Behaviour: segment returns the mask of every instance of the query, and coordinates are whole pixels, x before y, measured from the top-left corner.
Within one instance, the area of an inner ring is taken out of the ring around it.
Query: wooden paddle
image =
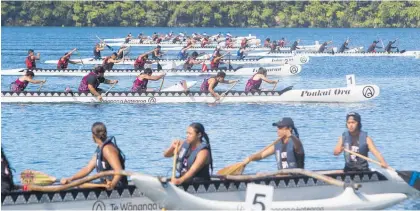
[[[105,93],[105,97],[106,95],[117,83],[114,83]]]
[[[160,92],[163,86],[165,78],[165,75],[162,79],[162,81],[159,89],[158,92]]]
[[[176,177],[176,166],[178,153],[179,149],[177,148],[179,148],[178,144],[175,148],[173,159],[173,164],[172,175],[172,179],[175,179]]]
[[[240,162],[226,167],[222,169],[217,172],[218,175],[233,175],[242,174],[246,166],[247,165],[242,162]],[[273,146],[279,142],[280,140],[281,142],[281,138],[277,138],[274,142],[267,146],[257,153],[256,154],[260,153],[266,150],[272,146]]]
[[[270,91],[274,91],[279,81],[277,81],[274,86],[272,90]]]
[[[344,151],[348,152],[349,153],[364,159],[368,161],[376,164],[380,166],[382,166],[380,162],[377,161],[365,156],[358,153],[352,151],[345,148],[344,147]],[[391,167],[387,167],[387,169],[394,171],[396,171],[395,169]]]
[[[119,175],[131,176],[133,173],[124,171],[104,171],[91,176],[88,176],[65,185],[53,185],[47,186],[35,185],[34,183],[26,184],[21,187],[25,191],[31,191],[52,192],[56,192],[65,190],[71,188],[75,187],[86,188],[90,188],[107,187],[107,185],[105,184],[100,184],[86,183],[93,180],[98,179],[102,177],[108,176]],[[31,172],[37,172],[31,176],[28,174],[30,178],[37,177],[42,178],[46,178],[46,176],[50,178],[49,180],[55,179],[55,177],[52,177],[45,174],[41,172],[33,171]],[[35,176],[39,174],[37,173],[41,173],[41,176]],[[30,170],[25,170],[27,174]]]
[[[229,89],[220,95],[222,97],[220,99],[216,99],[212,104],[211,102],[211,105],[215,105],[217,101],[220,101],[226,94],[228,92],[235,86],[237,86],[235,85],[239,82],[237,80]]]

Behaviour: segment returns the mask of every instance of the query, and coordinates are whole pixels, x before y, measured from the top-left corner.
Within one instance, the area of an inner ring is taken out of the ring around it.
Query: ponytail
[[[299,134],[297,128],[294,126],[292,126],[293,134],[298,138],[299,138]]]
[[[209,140],[209,138],[206,132],[203,132],[203,137],[205,140],[208,146],[210,158],[210,161],[211,175],[213,171],[213,165],[212,152]]]

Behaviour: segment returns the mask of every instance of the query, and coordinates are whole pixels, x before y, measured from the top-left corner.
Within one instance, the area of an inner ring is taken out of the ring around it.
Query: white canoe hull
[[[20,192],[12,196],[2,194],[2,210],[63,210],[63,208],[75,210],[113,210],[112,207],[118,207],[120,211],[124,207],[131,207],[131,210],[162,210],[163,206],[151,201],[149,198],[145,197],[143,192],[137,188],[130,186],[127,188],[123,188],[109,192],[102,189],[74,190],[62,192],[65,194],[55,193],[29,192],[24,193]],[[273,201],[282,201],[313,200],[331,198],[338,196],[342,193],[343,188],[326,184],[312,179],[301,178],[297,180],[267,178],[259,180],[274,187]],[[363,192],[367,194],[402,193],[409,195],[413,195],[419,193],[415,189],[411,187],[401,178],[394,172],[385,169],[381,174],[370,172],[358,172],[344,176],[339,175],[332,177],[342,181],[353,181],[361,184]],[[202,184],[189,185],[186,187],[179,186],[185,191],[191,194],[210,200],[240,202],[245,200],[246,188],[246,183],[242,181],[222,182],[216,179],[209,187]],[[331,175],[336,173],[327,173]]]
[[[269,91],[255,92],[231,91],[227,93],[225,97],[220,100],[219,103],[269,103],[292,102],[310,102],[333,103],[350,103],[361,102],[373,99],[379,95],[380,91],[379,87],[375,85],[357,85],[359,86],[324,89],[310,89],[294,90],[289,87],[280,91]],[[121,92],[110,92],[106,94],[102,94],[104,103],[130,104],[145,104],[168,103],[214,103],[215,100],[210,93],[192,92],[187,93],[183,92],[149,92],[143,93]],[[6,92],[1,93],[1,103],[99,103],[96,97],[89,93],[75,93],[53,92],[24,92],[20,93]]]
[[[166,76],[191,76],[212,75],[216,75],[218,72],[223,71],[229,75],[253,75],[258,71],[259,67],[251,67],[245,68],[246,67],[232,70],[209,70],[205,72],[196,69],[194,70],[170,70],[166,69],[159,71],[154,71],[154,74],[160,75],[162,72],[166,72]],[[49,69],[36,69],[32,71],[38,76],[85,76],[92,70],[88,69],[69,69],[65,70]],[[302,67],[299,65],[279,65],[275,66],[264,67],[268,70],[268,75],[279,76],[291,76],[299,74],[302,70]],[[142,71],[141,70],[125,69],[114,69],[105,72],[105,76],[135,76],[139,75]],[[12,69],[10,70],[2,70],[0,75],[5,75],[20,76],[25,74],[26,69]]]
[[[146,196],[154,202],[160,204],[167,209],[186,210],[245,210],[246,206],[244,202],[221,200],[211,200],[190,194],[169,183],[162,184],[158,179],[158,178],[142,174],[136,174],[130,177],[138,189],[144,192]],[[356,209],[354,210],[365,209],[369,210],[376,209],[383,209],[394,205],[406,199],[407,195],[400,193],[376,194],[370,195],[354,191],[352,188],[346,188],[340,195],[331,198],[314,200],[284,201],[272,201],[271,209],[278,210],[276,209],[294,210],[298,209],[311,210],[345,210]]]
[[[407,51],[403,53],[395,53],[397,52],[391,53],[378,52],[376,53],[355,53],[351,52],[347,53],[348,52],[342,53],[336,53],[332,54],[331,52],[319,53],[309,53],[301,52],[297,53],[293,52],[284,52],[276,53],[262,52],[248,53],[248,56],[265,57],[279,57],[300,55],[304,55],[312,57],[365,57],[376,57],[374,56],[383,57],[415,57],[420,54],[420,51]]]

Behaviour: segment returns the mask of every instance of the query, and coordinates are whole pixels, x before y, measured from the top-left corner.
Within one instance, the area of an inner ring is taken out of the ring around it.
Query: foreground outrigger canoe
[[[293,90],[291,86],[279,91],[246,92],[242,91],[228,91],[218,103],[261,103],[296,102],[311,102],[334,103],[350,103],[366,101],[374,98],[378,96],[380,92],[379,86],[374,85],[358,85],[338,88],[322,89],[309,89]],[[184,92],[180,91],[171,91],[169,92],[145,92],[141,93],[129,92],[109,92],[106,94],[102,94],[103,98],[103,103],[130,104],[145,104],[168,103],[214,103],[216,99],[209,93],[205,93],[193,91]],[[26,92],[16,93],[1,91],[1,102],[4,103],[98,103],[97,98],[90,93],[66,92]],[[223,93],[219,92],[220,96]]]
[[[162,201],[157,203],[153,201],[165,200],[163,197],[155,199],[152,195],[156,190],[165,191],[170,194],[169,189],[174,189],[175,186],[168,184],[165,179],[139,174],[134,174],[131,178],[137,187],[132,184],[125,188],[120,188],[110,191],[98,188],[92,189],[72,189],[63,191],[46,193],[31,191],[27,192],[18,191],[7,194],[2,194],[2,210],[61,210],[65,208],[76,210],[120,210],[124,208],[138,210],[160,210],[164,207],[168,209],[174,208],[173,200],[185,200],[181,192],[177,192],[182,196],[168,195],[172,200]],[[211,181],[201,182],[195,182],[177,187],[190,196],[201,197],[196,202],[201,202],[206,199],[212,202],[235,203],[242,206],[241,202],[245,201],[247,183],[253,183],[269,185],[274,187],[273,201],[282,208],[299,208],[300,204],[321,209],[355,209],[350,202],[355,199],[355,194],[343,192],[343,188],[331,185],[311,177],[293,174],[288,176],[272,177],[253,179],[228,179],[224,177],[214,177]],[[362,185],[356,196],[368,196],[363,202],[357,201],[358,209],[378,209],[391,206],[410,196],[419,194],[420,186],[419,172],[407,171],[401,171],[397,173],[391,170],[379,169],[370,171],[344,173],[340,170],[322,171],[317,172],[347,183],[354,182]],[[195,205],[194,209],[218,209],[210,206],[190,201],[187,203],[179,203],[175,205],[180,209],[189,209],[189,207],[180,207],[180,205]],[[304,201],[322,200],[316,204]],[[145,186],[154,188],[154,190],[144,190]],[[331,207],[332,201],[336,202],[336,206]],[[290,201],[299,201],[291,205]],[[154,199],[149,199],[146,195]]]
[[[257,73],[259,67],[239,67],[235,69],[227,69],[211,70],[203,71],[200,69],[182,70],[184,69],[173,69],[153,70],[154,74],[166,73],[166,76],[189,76],[212,75],[216,75],[218,72],[223,71],[229,75],[253,75]],[[91,69],[67,69],[63,70],[55,69],[34,69],[30,71],[34,72],[36,76],[84,76],[91,72]],[[283,76],[291,76],[299,74],[302,70],[302,67],[299,65],[275,65],[277,66],[264,67],[267,71],[268,75]],[[107,70],[105,73],[106,76],[136,76],[143,72],[143,70],[127,69],[115,69],[111,70]],[[7,70],[2,70],[0,75],[19,75],[17,76],[24,75],[27,69],[11,69]]]

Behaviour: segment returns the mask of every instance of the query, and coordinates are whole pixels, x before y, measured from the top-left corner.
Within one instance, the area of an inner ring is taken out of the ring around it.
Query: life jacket
[[[208,81],[210,78],[206,78],[206,80],[205,78],[200,88],[200,91],[203,92],[209,92],[209,85]],[[218,81],[216,79],[216,82],[214,86],[214,88],[218,85]],[[215,78],[216,77],[211,77],[211,78]]]
[[[106,57],[103,61],[102,66],[103,66],[105,70],[111,70],[113,67],[114,63],[112,62],[108,62],[108,60],[112,57]]]
[[[279,43],[279,47],[284,47],[285,41],[284,40],[280,40]]]
[[[190,145],[185,141],[184,142],[181,147],[179,153],[177,160],[176,167],[177,173],[177,177],[179,177],[186,173],[191,167],[195,161],[196,158],[198,153],[202,150],[207,149],[209,150],[209,146],[205,143],[202,142],[202,143],[193,150],[192,150]],[[196,178],[208,180],[210,179],[210,171],[209,164],[206,164],[203,168],[198,171],[193,177],[193,179]]]
[[[83,77],[78,89],[79,92],[89,92],[88,83],[87,79],[88,79],[89,76],[94,75],[97,79],[94,87],[95,89],[99,86],[100,82],[99,82],[97,74],[93,73],[95,72],[90,72],[89,74]]]
[[[10,166],[6,157],[2,149],[1,152],[1,195],[6,194],[13,190],[15,187],[13,180],[13,176],[11,171]]]
[[[367,140],[367,132],[361,131],[360,132],[358,139],[358,145],[356,142],[356,145],[352,145],[352,138],[349,132],[347,131],[342,134],[343,146],[344,148],[368,157],[369,147],[368,149]],[[358,157],[349,153],[345,152],[344,154],[345,160],[345,171],[349,171],[351,170],[356,171],[369,170],[368,162],[364,159]]]
[[[66,56],[63,62],[61,58],[60,58],[57,65],[57,69],[66,69],[68,67],[69,59],[70,61],[69,57]]]
[[[148,79],[146,79],[140,80],[139,78],[135,78],[137,79],[133,82],[132,91],[132,92],[136,92],[145,91],[147,90]]]
[[[254,74],[247,82],[245,89],[245,92],[259,91],[261,90],[259,90],[262,83],[262,79],[261,78],[258,80],[253,80],[253,78],[254,78],[256,74]]]
[[[101,51],[96,51],[96,47],[94,47],[93,51],[94,59],[101,59]]]
[[[247,40],[242,40],[241,43],[241,47],[245,47],[247,44]]]
[[[183,67],[184,69],[188,70],[192,69],[193,65],[194,64],[190,64],[190,62],[193,58],[192,57],[188,57],[188,58],[184,64]]]
[[[375,44],[371,44],[368,49],[367,52],[376,52],[375,47],[376,49],[376,44],[374,43]]]
[[[155,53],[153,50],[152,54],[152,58],[155,59],[159,59],[159,57],[155,55]],[[156,54],[160,54],[160,50],[158,50]]]
[[[243,57],[244,52],[243,51],[242,53],[240,48],[237,52],[237,56],[239,57]]]
[[[278,170],[285,169],[293,168],[297,168],[297,160],[295,156],[294,147],[294,142],[293,142],[290,137],[289,140],[287,144],[283,144],[282,140],[274,146],[275,148],[275,156]]]
[[[99,146],[98,146],[95,152],[96,154],[96,169],[98,173],[104,171],[113,170],[108,161],[103,160],[103,149],[107,144],[111,144],[115,146],[119,152],[119,158],[123,171],[125,168],[125,157],[124,155],[117,145],[116,140],[114,136],[111,136],[105,141],[101,147],[100,149]],[[122,176],[121,180],[118,182],[117,186],[121,186],[128,185],[128,181],[126,176]],[[101,178],[101,183],[105,183],[107,179],[108,181],[112,181],[113,177],[114,176],[107,176]]]
[[[25,60],[26,65],[27,69],[35,69],[36,67],[36,63],[35,59],[31,59],[31,56],[27,56]]]
[[[160,38],[159,37],[156,41],[157,44],[161,43],[162,39]]]
[[[291,47],[291,51],[293,51],[297,49],[298,43],[296,40]]]
[[[270,42],[266,41],[264,43],[264,47],[270,47]]]
[[[146,61],[148,60],[142,59],[144,58],[139,56],[135,61],[134,64],[134,68],[137,69],[143,69],[145,64],[146,64]]]
[[[25,82],[20,81],[19,77],[17,80],[11,83],[11,91],[14,92],[20,92],[24,91],[27,86],[29,82],[27,81],[23,81]]]
[[[204,39],[201,43],[201,47],[203,48],[204,47],[208,44],[208,40]]]

